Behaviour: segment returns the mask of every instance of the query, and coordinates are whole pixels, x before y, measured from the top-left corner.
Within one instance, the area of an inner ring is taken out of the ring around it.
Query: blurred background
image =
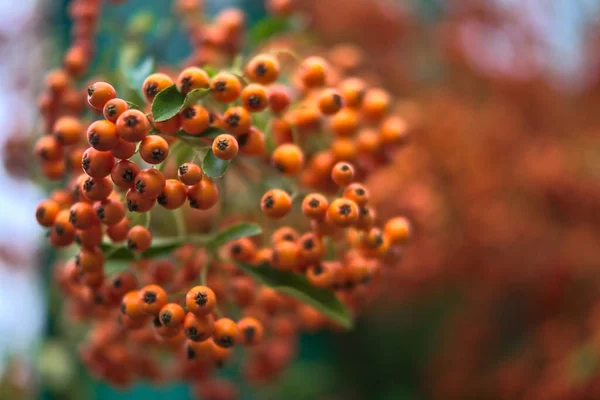
[[[263,387],[241,387],[243,399],[541,399],[600,399],[600,4],[599,0],[298,0],[296,5],[307,23],[316,48],[345,64],[351,47],[356,60],[347,67],[368,71],[370,77],[401,99],[395,106],[411,125],[411,143],[396,154],[393,163],[377,172],[368,183],[382,218],[405,214],[413,220],[416,234],[394,271],[389,288],[360,320],[355,331],[303,336],[295,362],[276,383]],[[45,71],[57,65],[69,39],[68,1],[0,1],[0,76],[4,83],[0,95],[0,141],[4,147],[0,180],[0,297],[0,399],[115,399],[188,399],[191,395],[185,386],[156,387],[141,383],[129,392],[116,392],[86,376],[75,357],[77,347],[60,327],[61,314],[49,284],[53,254],[44,247],[32,211],[44,193],[25,178],[30,170],[28,137],[35,128],[37,97]],[[146,20],[154,30],[169,32],[164,46],[151,47],[152,56],[163,62],[182,60],[189,51],[189,44],[167,15],[172,1],[129,1],[121,5],[106,5],[102,19],[112,28]],[[239,6],[248,12],[250,29],[266,15],[262,0],[205,0],[205,8],[209,16],[226,7]],[[112,29],[103,29],[96,42],[99,60],[119,41]],[[221,374],[235,380],[237,372],[232,367]]]

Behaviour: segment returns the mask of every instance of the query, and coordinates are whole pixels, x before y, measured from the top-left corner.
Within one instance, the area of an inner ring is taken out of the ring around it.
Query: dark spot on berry
[[[168,326],[171,321],[172,317],[172,316],[171,312],[167,311],[166,311],[161,314],[161,318],[162,322],[165,326]]]
[[[349,216],[352,211],[352,210],[351,206],[347,204],[344,204],[339,207],[339,211],[340,215],[345,216]]]
[[[189,327],[191,328],[186,329],[185,333],[188,338],[193,341],[198,341],[199,337],[199,334],[196,328],[194,327]]]
[[[87,178],[82,186],[83,190],[86,192],[90,192],[93,188],[95,184],[95,183],[92,178]]]
[[[98,207],[96,211],[97,216],[100,220],[104,220],[105,216],[105,209],[102,205]]]
[[[148,83],[145,89],[145,92],[148,97],[153,97],[157,95],[158,93],[158,86],[155,82],[152,82]]]
[[[215,82],[214,86],[214,90],[218,92],[224,92],[227,88],[227,83],[224,81],[220,81],[222,80]]]
[[[282,239],[286,241],[294,241],[294,235],[290,233],[289,233],[282,235]]]
[[[94,303],[97,304],[102,304],[104,303],[104,299],[103,298],[101,295],[97,294],[94,299]]]
[[[356,188],[355,191],[356,194],[360,196],[364,196],[366,192],[365,191],[363,188]]]
[[[107,105],[105,110],[107,115],[110,117],[114,117],[116,115],[117,109],[116,105],[114,104],[111,104]]]
[[[381,246],[384,242],[383,238],[379,233],[374,239],[374,243],[375,247],[377,247]]]
[[[158,316],[156,316],[153,320],[153,324],[156,328],[160,328],[162,325],[160,320]]]
[[[134,180],[135,176],[132,170],[130,169],[128,169],[124,171],[121,176],[122,178],[125,182],[131,182]]]
[[[261,98],[259,96],[255,95],[250,95],[248,98],[248,104],[251,108],[255,109],[260,107],[262,102]]]
[[[137,243],[130,238],[127,241],[127,246],[129,250],[133,250],[137,248]]]
[[[232,255],[240,255],[242,252],[242,246],[238,244],[234,244],[231,248],[231,251]]]
[[[132,212],[137,211],[138,211],[139,207],[137,203],[135,201],[131,200],[127,200],[127,206],[128,210]]]
[[[210,112],[209,115],[209,123],[212,124],[216,119],[216,115],[212,112]]]
[[[136,180],[135,185],[135,190],[139,192],[139,193],[143,193],[145,192],[146,184],[141,180]]]
[[[196,355],[196,353],[194,349],[190,346],[187,346],[186,352],[186,356],[188,360],[190,360],[195,359]]]
[[[162,193],[157,197],[157,201],[159,205],[165,206],[167,203],[167,198],[165,194],[166,193]]]
[[[270,209],[274,207],[275,203],[275,201],[272,195],[268,195],[263,201],[263,206],[266,208]]]
[[[368,284],[371,280],[371,276],[367,275],[368,276],[363,277],[361,281],[362,284]]]
[[[264,63],[263,64],[262,62],[257,64],[254,71],[257,76],[261,77],[265,75],[268,71],[268,70]]]
[[[285,166],[280,163],[276,162],[274,165],[275,168],[280,172],[285,172]]]
[[[314,264],[313,271],[314,275],[317,275],[315,276],[321,275],[324,271],[324,270],[321,264],[316,264],[315,266]]]
[[[225,121],[229,126],[234,127],[234,128],[238,126],[241,118],[240,117],[238,114],[232,114],[228,116]]]
[[[82,158],[82,162],[81,164],[83,169],[87,172],[90,166],[91,162],[90,158],[87,155]]]
[[[181,81],[181,89],[184,91],[188,91],[191,87],[193,82],[191,76],[187,75],[188,76],[184,76]]]
[[[369,209],[365,207],[360,210],[360,214],[364,216],[368,215],[369,213]]]
[[[70,210],[69,218],[69,222],[74,225],[77,223],[77,214],[75,210]]]
[[[122,282],[121,277],[116,277],[113,281],[113,287],[118,288],[120,288],[122,284]]]
[[[220,139],[217,143],[216,147],[221,151],[225,151],[229,146],[229,144],[228,140],[222,139]]]
[[[252,342],[256,334],[256,329],[253,327],[247,327],[243,332],[245,338],[247,342]]]
[[[249,134],[247,132],[246,134],[239,135],[237,139],[239,147],[244,147],[247,143],[249,138]]]
[[[185,119],[190,119],[195,117],[196,115],[196,111],[194,107],[188,107],[183,110],[182,115]]]
[[[127,127],[132,128],[138,125],[139,121],[138,117],[134,115],[127,115],[124,120]]]
[[[190,207],[194,208],[198,208],[198,203],[196,199],[190,198],[189,199],[189,203]]]
[[[343,164],[340,169],[342,170],[340,171],[346,172],[350,170],[350,169],[349,165],[345,164]]]
[[[220,346],[224,348],[229,348],[233,346],[234,342],[234,340],[232,336],[227,336],[229,335],[225,336],[219,337],[217,341]]]
[[[80,266],[81,262],[80,256],[78,253],[76,256],[75,254],[74,261],[76,266]]]
[[[76,232],[75,236],[75,240],[76,244],[80,245],[82,244],[81,242],[81,238],[78,232],[77,234]]]
[[[91,97],[95,91],[94,85],[92,85],[87,88],[87,92],[88,96],[90,96]]]
[[[307,239],[303,242],[303,246],[306,250],[310,250],[314,248],[314,241],[311,239]]]
[[[146,291],[143,296],[142,300],[147,304],[153,304],[157,299],[157,295],[155,292],[151,291]]]
[[[93,131],[89,134],[89,143],[93,146],[95,146],[99,144],[100,140],[100,138],[97,132]]]
[[[164,159],[165,157],[165,152],[161,149],[156,148],[151,150],[151,157],[153,160],[160,161]]]
[[[61,224],[57,224],[54,226],[54,230],[58,236],[62,236],[64,233],[65,229]]]
[[[126,314],[126,306],[125,302],[121,302],[120,309],[120,310],[122,314]]]
[[[342,99],[340,95],[338,94],[334,94],[332,98],[334,103],[337,107],[341,107],[342,105]]]
[[[36,218],[41,219],[43,219],[45,215],[46,211],[45,208],[41,207],[36,211]]]
[[[314,198],[308,202],[308,204],[311,208],[315,208],[319,206],[320,205],[320,201]]]
[[[39,155],[42,160],[47,160],[48,158],[48,150],[44,148],[39,151]]]
[[[208,296],[206,292],[198,292],[194,297],[194,302],[198,305],[202,307],[206,305],[208,301]]]
[[[180,166],[178,170],[180,175],[182,176],[186,174],[187,173],[189,168],[188,167],[188,166],[184,164]]]

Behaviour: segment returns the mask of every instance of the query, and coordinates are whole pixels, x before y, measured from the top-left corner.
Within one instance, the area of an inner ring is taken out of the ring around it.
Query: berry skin
[[[202,210],[207,210],[213,207],[219,201],[219,190],[217,184],[207,176],[203,176],[198,184],[188,187],[187,192],[187,196],[189,201],[190,207]]]
[[[203,173],[202,169],[196,164],[191,162],[187,162],[178,167],[178,177],[180,181],[186,185],[194,185],[200,182],[201,178],[202,180]]]
[[[288,90],[285,86],[281,85],[274,85],[269,88],[268,93],[268,103],[273,113],[277,114],[281,113],[287,109],[291,101],[290,96]]]
[[[391,101],[390,95],[385,90],[375,88],[367,91],[362,102],[361,109],[362,114],[365,119],[372,122],[376,122],[382,119],[388,111]]]
[[[265,137],[263,133],[254,127],[251,127],[249,133],[242,134],[237,137],[237,141],[240,148],[241,153],[250,156],[256,156],[264,154],[265,150]]]
[[[273,189],[266,192],[263,196],[261,200],[261,208],[264,213],[269,217],[274,219],[278,219],[282,218],[287,215],[290,211],[292,206],[292,202],[291,198],[288,193],[280,189]]]
[[[43,201],[37,206],[35,215],[37,221],[41,226],[46,227],[50,227],[54,222],[57,216],[60,211],[60,204],[54,200],[48,199]]]
[[[109,175],[114,165],[114,158],[110,152],[102,152],[90,147],[83,153],[81,164],[84,171],[88,176],[95,178],[102,178]]]
[[[199,105],[190,105],[182,110],[179,114],[181,118],[181,128],[186,132],[192,135],[196,135],[202,133],[209,127],[210,123],[210,116],[207,110],[203,107]]]
[[[134,162],[129,160],[122,160],[114,165],[110,173],[113,183],[120,188],[127,189],[133,188],[135,180],[135,178],[140,171],[140,167]]]
[[[100,201],[106,199],[112,193],[113,189],[113,183],[111,179],[107,177],[101,178],[96,178],[88,177],[81,182],[81,191],[87,199],[94,201]]]
[[[286,175],[292,176],[298,173],[301,169],[304,163],[304,155],[301,149],[297,145],[287,143],[279,146],[275,149],[271,157],[271,163],[278,171]]]
[[[273,246],[274,246],[281,241],[287,241],[294,242],[298,240],[299,236],[294,228],[287,226],[279,228],[272,234],[271,238],[271,242]]]
[[[100,225],[96,225],[84,230],[77,230],[75,236],[75,242],[82,247],[88,249],[92,249],[100,245],[102,241],[103,234],[102,229]]]
[[[81,249],[75,257],[75,264],[77,268],[85,273],[95,273],[102,272],[105,262],[104,254],[100,248],[97,247],[91,250],[85,249]]]
[[[138,225],[130,229],[127,235],[127,246],[129,250],[134,252],[141,253],[145,251],[150,247],[152,240],[152,235],[150,231],[146,228],[142,226]]]
[[[355,141],[351,139],[345,138],[339,138],[335,139],[331,145],[331,152],[335,160],[340,161],[351,161],[355,159],[357,154],[357,149]]]
[[[339,162],[334,165],[331,173],[331,177],[335,184],[339,186],[339,187],[343,187],[347,186],[351,183],[354,178],[354,169],[352,165],[346,162]]]
[[[205,286],[196,286],[191,288],[186,295],[186,306],[189,312],[199,316],[203,316],[211,313],[216,306],[217,302],[216,296],[213,290]]]
[[[76,118],[69,116],[64,116],[57,119],[53,125],[52,134],[56,138],[58,142],[64,145],[70,145],[78,143],[83,137],[83,126],[80,121]]]
[[[51,136],[43,136],[37,140],[34,151],[36,155],[42,162],[46,162],[63,161],[64,155],[64,150],[62,145],[57,141],[55,137]]]
[[[77,229],[87,229],[99,223],[99,219],[97,217],[94,209],[92,205],[88,203],[84,202],[77,202],[70,207],[69,214],[69,222]]]
[[[252,81],[265,85],[275,82],[278,78],[280,70],[279,62],[272,56],[265,54],[259,54],[250,60],[246,67],[246,73]]]
[[[318,263],[310,266],[306,271],[306,276],[310,284],[318,288],[324,289],[329,288],[333,285],[334,281],[333,271],[331,265],[328,263]]]
[[[315,263],[319,262],[325,253],[325,248],[323,245],[322,241],[315,233],[311,232],[306,232],[298,241],[300,249],[300,255],[303,262],[307,264]]]
[[[379,132],[377,130],[370,128],[362,128],[358,133],[356,139],[358,152],[364,154],[374,155],[380,150],[381,146],[381,140]]]
[[[240,81],[235,75],[226,72],[222,72],[211,78],[210,87],[213,98],[217,101],[223,103],[230,103],[236,100],[239,96],[242,90]]]
[[[391,219],[387,221],[384,227],[385,236],[389,239],[391,243],[395,244],[399,244],[403,243],[410,237],[412,229],[410,223],[406,218],[402,217],[397,217]]]
[[[184,184],[178,180],[172,179],[167,179],[165,182],[164,188],[161,194],[158,195],[157,200],[158,204],[162,206],[167,209],[172,210],[176,209],[182,206],[185,202],[187,197],[187,193],[186,188]]]
[[[223,115],[222,120],[223,128],[232,134],[237,135],[247,133],[252,125],[252,118],[249,112],[245,108],[241,107],[230,107]]]
[[[361,208],[359,213],[359,217],[356,224],[356,228],[362,230],[367,230],[374,226],[375,220],[375,214],[374,210],[370,207],[366,206]]]
[[[255,256],[256,252],[256,245],[248,238],[242,238],[234,241],[230,243],[229,248],[229,253],[232,258],[237,261],[244,262],[249,262],[253,260]]]
[[[110,150],[111,154],[116,158],[123,160],[126,160],[130,158],[135,154],[136,150],[136,144],[134,143],[128,142],[120,138],[115,147]]]
[[[87,99],[89,104],[95,109],[99,111],[102,111],[106,103],[110,100],[116,98],[117,94],[113,86],[105,82],[96,82],[87,88],[87,92],[88,96]]]
[[[343,108],[329,119],[329,127],[333,134],[339,137],[352,137],[358,128],[359,124],[359,117],[358,113],[354,110],[350,108]]]
[[[212,150],[216,157],[223,160],[230,160],[236,156],[239,150],[239,146],[237,140],[232,135],[226,134],[221,134],[214,139],[212,146]]]
[[[406,122],[402,117],[393,116],[385,119],[382,123],[380,129],[380,134],[379,136],[382,144],[386,145],[390,145],[397,144],[405,140],[408,134],[408,126]]]
[[[295,242],[286,241],[282,241],[273,246],[272,263],[273,267],[286,271],[291,271],[295,269],[300,263],[300,249],[299,245]]]
[[[169,151],[169,145],[166,140],[162,137],[157,135],[148,136],[142,140],[139,147],[139,151],[141,158],[145,161],[150,164],[158,164],[162,162],[167,158]]]
[[[160,309],[158,316],[162,324],[167,327],[172,328],[176,328],[182,326],[185,318],[185,312],[182,306],[178,304],[174,303],[168,303]]]
[[[186,340],[185,347],[186,360],[204,361],[210,359],[213,345],[211,340],[205,340],[200,342],[196,342],[191,340]]]
[[[150,129],[150,124],[147,118],[142,111],[134,109],[129,109],[121,114],[116,121],[117,132],[123,140],[134,143],[141,141],[147,136]]]
[[[64,160],[61,159],[56,161],[43,161],[41,164],[41,169],[42,173],[47,179],[52,180],[58,180],[62,178],[65,174],[66,167]]]
[[[110,197],[102,201],[95,203],[94,206],[95,211],[98,218],[102,223],[109,226],[114,225],[120,222],[125,216],[125,206],[119,199]]]
[[[136,212],[140,213],[150,211],[156,202],[156,197],[150,197],[143,195],[131,188],[126,193],[126,201],[127,209],[132,212]]]
[[[134,189],[145,197],[150,198],[155,198],[163,192],[166,181],[164,175],[158,169],[152,168],[148,168],[143,170],[142,170],[136,175],[134,183]]]
[[[69,222],[70,212],[69,210],[61,210],[56,217],[54,222],[51,228],[50,235],[50,241],[51,245],[58,248],[67,246],[73,243],[75,236],[75,229],[71,223]]]
[[[339,89],[343,97],[346,106],[352,108],[357,108],[361,106],[363,100],[366,93],[367,88],[367,84],[361,79],[357,78],[349,78],[342,81],[339,86]]]
[[[269,106],[269,103],[266,89],[262,85],[256,84],[248,84],[242,91],[241,95],[242,103],[245,109],[251,112],[259,112],[265,109]]]
[[[140,290],[138,294],[140,302],[140,308],[143,313],[150,315],[157,315],[162,308],[167,304],[168,298],[167,294],[164,289],[157,285],[152,284],[144,287]]]
[[[178,114],[165,121],[159,121],[161,122],[154,121],[154,125],[160,132],[165,134],[172,135],[176,134],[179,130],[181,126],[181,118]]]
[[[220,347],[227,349],[232,347],[236,344],[239,339],[240,333],[237,324],[233,320],[226,318],[221,318],[216,321],[214,326],[213,341]]]
[[[182,93],[186,94],[195,89],[209,88],[209,77],[207,73],[202,69],[197,67],[190,67],[183,70],[178,77],[176,81],[177,90]]]
[[[240,332],[239,338],[241,343],[245,346],[254,346],[261,342],[264,334],[264,329],[262,323],[256,319],[251,317],[245,317],[237,322],[238,331]]]
[[[327,62],[322,58],[312,56],[314,57],[309,57],[302,61],[299,67],[298,73],[302,82],[306,88],[312,88],[325,85],[325,84],[329,67]]]
[[[100,151],[107,151],[111,150],[117,146],[119,139],[115,124],[106,120],[98,120],[89,125],[87,132],[87,140],[90,146]]]
[[[126,240],[129,229],[130,222],[128,218],[123,218],[120,222],[114,225],[109,226],[106,230],[107,235],[113,243],[120,243]]]
[[[327,116],[336,114],[343,106],[343,100],[341,94],[335,89],[325,89],[320,95],[318,101],[318,105],[319,109],[322,114]]]
[[[129,104],[124,100],[119,98],[115,98],[108,101],[103,108],[103,114],[105,119],[115,124],[117,120],[121,114],[129,109]]]
[[[123,296],[120,307],[121,314],[125,315],[134,320],[142,319],[146,315],[140,310],[141,302],[138,290],[133,290],[128,292]]]
[[[334,224],[339,227],[346,227],[350,226],[356,222],[358,218],[359,210],[357,204],[353,201],[349,199],[343,198],[338,198],[331,203],[328,208],[327,214],[327,218]]]
[[[143,83],[142,88],[142,92],[147,102],[151,103],[159,92],[174,84],[173,81],[168,75],[161,73],[156,73],[147,77]]]
[[[351,200],[355,202],[359,207],[363,207],[368,203],[369,193],[365,186],[359,183],[353,183],[345,188],[343,193],[343,197]]]
[[[209,314],[199,316],[191,312],[188,312],[185,317],[184,322],[184,331],[187,338],[192,341],[197,342],[201,342],[207,340],[212,336],[215,329],[215,324],[213,316]]]

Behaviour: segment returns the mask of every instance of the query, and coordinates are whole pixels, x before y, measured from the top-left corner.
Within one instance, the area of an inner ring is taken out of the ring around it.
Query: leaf
[[[210,89],[208,88],[202,88],[200,89],[195,89],[189,92],[185,98],[182,108],[194,104],[199,100],[203,98],[210,93]]]
[[[160,122],[165,121],[175,116],[181,109],[185,101],[186,96],[178,91],[175,84],[174,84],[159,92],[154,99],[152,103],[152,114],[155,121]]]
[[[291,24],[288,18],[276,17],[266,17],[257,22],[249,32],[249,41],[252,46],[256,46],[279,34],[289,31],[291,27]]]
[[[151,57],[147,57],[134,67],[125,70],[125,75],[127,79],[128,85],[132,88],[136,90],[141,90],[144,80],[150,75],[155,72],[155,60]]]
[[[176,136],[179,138],[189,139],[202,138],[209,138],[213,139],[219,135],[226,132],[219,128],[211,126],[199,134],[193,135],[181,130],[176,133]]]
[[[254,266],[242,263],[236,263],[239,269],[259,282],[280,292],[313,307],[336,322],[348,329],[352,327],[353,323],[352,317],[349,311],[341,301],[331,291],[314,287],[308,281],[303,275],[281,271],[271,267],[269,264],[263,264],[259,266]]]
[[[223,229],[224,230],[219,231],[209,243],[209,246],[219,247],[229,242],[240,238],[257,235],[262,233],[262,228],[258,224],[252,223],[239,223]]]
[[[237,74],[235,75],[240,75],[244,72],[242,72],[243,62],[243,57],[241,54],[237,54],[239,55],[236,55],[232,62],[232,66],[231,69],[232,73]]]
[[[211,78],[218,74],[219,71],[215,68],[214,67],[209,65],[206,65],[202,67],[209,77],[210,78]]]
[[[229,165],[230,161],[222,160],[216,157],[210,148],[203,159],[202,168],[203,172],[211,178],[218,178],[222,177],[225,173]]]
[[[156,238],[152,240],[152,246],[146,251],[141,254],[141,258],[154,258],[167,255],[185,243],[190,241],[183,238]],[[118,261],[130,261],[136,259],[136,255],[127,248],[125,244],[119,245],[115,245],[111,243],[103,242],[100,246],[107,259]]]
[[[142,110],[140,109],[142,108],[138,105],[132,102],[128,101],[125,102],[128,104],[128,105],[130,109]]]
[[[177,149],[177,152],[175,153],[175,157],[177,168],[186,162],[187,162],[192,160],[195,152],[194,148],[191,146],[182,146]]]

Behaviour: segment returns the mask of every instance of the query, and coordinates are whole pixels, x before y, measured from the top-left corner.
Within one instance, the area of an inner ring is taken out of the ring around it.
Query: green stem
[[[208,272],[210,268],[211,264],[209,261],[208,263],[206,263],[201,271],[200,280],[200,285],[205,286],[207,285],[207,280]]]
[[[187,235],[187,231],[183,213],[181,206],[175,210],[172,213],[176,227],[177,235],[179,238],[184,237]]]

